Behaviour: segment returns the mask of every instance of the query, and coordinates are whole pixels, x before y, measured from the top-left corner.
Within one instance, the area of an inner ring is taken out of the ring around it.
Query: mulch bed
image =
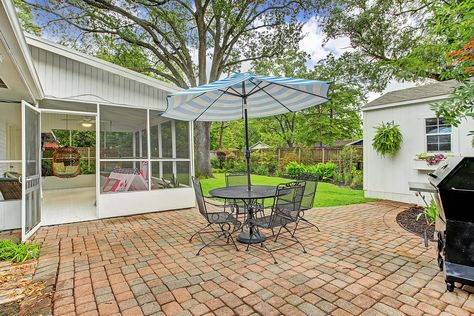
[[[423,215],[416,221],[417,215],[424,211],[421,207],[415,206],[404,211],[399,213],[396,218],[397,223],[403,228],[408,231],[413,233],[423,238],[425,237],[423,236],[425,229],[427,232],[427,236],[430,241],[434,241],[434,226],[427,225]]]

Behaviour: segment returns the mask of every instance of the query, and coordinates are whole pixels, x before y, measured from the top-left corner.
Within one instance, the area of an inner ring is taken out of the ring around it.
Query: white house
[[[166,96],[181,89],[171,85],[45,40],[23,34],[12,1],[2,1],[0,5],[0,229],[22,228],[23,239],[28,238],[40,226],[156,211],[186,208],[194,205],[194,194],[190,186],[190,176],[193,172],[193,133],[192,123],[171,120],[160,116],[166,108]],[[75,174],[71,170],[77,167],[69,157],[65,162],[44,157],[44,137],[58,131],[95,131],[95,146],[91,146],[95,152],[87,154],[87,163],[95,166],[95,173],[66,177]],[[48,164],[54,166],[58,176],[45,175],[45,168]],[[20,196],[14,194],[19,188]]]
[[[460,156],[474,156],[474,150],[471,143],[472,137],[467,134],[474,129],[474,120],[470,119],[465,121],[457,128],[450,126],[441,118],[437,118],[431,107],[433,103],[448,99],[457,84],[454,80],[436,83],[390,92],[370,102],[363,107],[364,159],[364,196],[419,204],[423,202],[409,190],[408,182],[428,182],[427,174],[437,168],[437,166],[429,166],[426,161],[417,159],[417,154],[424,153],[430,154],[441,153],[445,155]],[[401,149],[396,156],[392,158],[379,156],[372,147],[372,141],[375,134],[375,127],[382,122],[393,122],[399,126],[403,137]]]

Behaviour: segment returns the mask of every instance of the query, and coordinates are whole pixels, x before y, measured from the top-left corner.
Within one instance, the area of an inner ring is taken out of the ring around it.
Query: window
[[[160,111],[100,105],[100,111],[100,145],[101,143],[100,154],[101,189],[103,193],[165,189],[183,187],[189,187],[190,183],[191,162],[190,147],[190,123],[172,120],[161,116]]]
[[[426,120],[426,134],[427,152],[451,152],[451,138],[452,128],[450,124],[447,124],[444,118],[430,118]]]

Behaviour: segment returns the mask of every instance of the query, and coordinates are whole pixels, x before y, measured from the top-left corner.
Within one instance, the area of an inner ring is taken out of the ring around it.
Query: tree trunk
[[[218,147],[219,149],[223,147],[223,135],[225,127],[225,122],[221,122],[219,133],[219,140]]]
[[[195,160],[195,172],[196,176],[208,177],[212,177],[212,170],[210,162],[210,130],[211,122],[195,122],[194,126],[195,132],[195,149],[196,153]]]

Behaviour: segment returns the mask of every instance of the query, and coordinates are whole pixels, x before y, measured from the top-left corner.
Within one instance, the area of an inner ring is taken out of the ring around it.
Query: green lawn
[[[362,190],[355,190],[344,187],[340,187],[329,183],[321,182],[318,185],[315,201],[315,207],[324,207],[355,204],[375,201],[375,199],[364,198]],[[224,174],[214,174],[215,178],[203,179],[201,181],[203,191],[206,196],[208,196],[208,191],[212,189],[225,186],[225,178]],[[256,175],[252,175],[252,184],[259,185],[277,185],[291,180],[289,179]]]

